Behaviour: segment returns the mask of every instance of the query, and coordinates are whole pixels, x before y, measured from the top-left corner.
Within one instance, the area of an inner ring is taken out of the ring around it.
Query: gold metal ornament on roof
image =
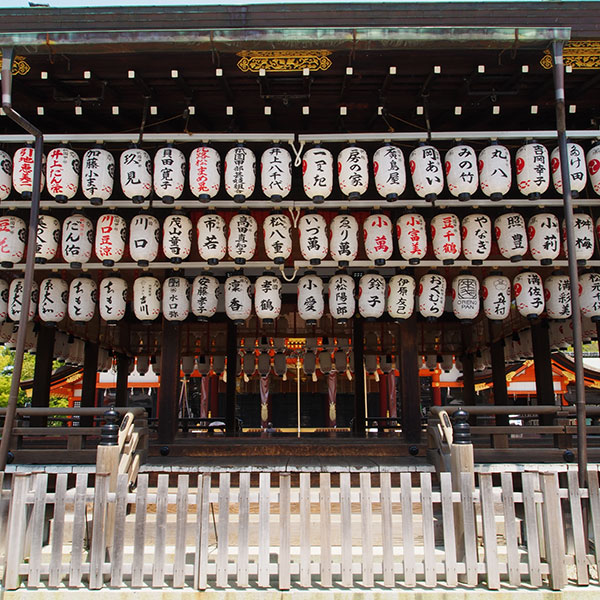
[[[325,70],[329,69],[332,63],[328,56],[332,53],[327,50],[273,50],[269,51],[243,51],[237,54],[241,57],[237,65],[240,70],[244,72],[258,72],[262,69],[272,72],[291,72],[302,71],[305,69],[312,71]]]
[[[12,69],[12,75],[26,75],[30,71],[31,67],[26,61],[26,57],[22,56],[15,56],[13,60]],[[2,54],[0,51],[0,68],[2,64],[1,54]]]
[[[563,51],[564,66],[569,66],[573,69],[600,69],[600,41],[590,41],[571,41],[565,44]],[[544,51],[544,55],[539,63],[546,69],[551,69],[553,65],[551,51],[548,49]]]

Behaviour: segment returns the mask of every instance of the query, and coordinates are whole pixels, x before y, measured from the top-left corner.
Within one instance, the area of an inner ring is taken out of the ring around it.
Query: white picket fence
[[[569,583],[598,585],[600,558],[600,496],[597,467],[588,472],[588,488],[579,488],[576,472],[477,473],[475,487],[471,475],[464,473],[454,492],[450,474],[410,473],[234,473],[200,474],[191,487],[189,474],[178,475],[175,487],[170,488],[168,474],[159,474],[156,487],[149,487],[148,475],[139,475],[137,489],[128,491],[126,475],[120,476],[116,491],[110,492],[108,475],[96,474],[93,488],[86,473],[78,473],[70,488],[67,474],[13,474],[10,489],[3,489],[0,504],[0,533],[3,544],[3,582],[5,589],[52,588],[162,587],[204,589],[257,587],[285,590],[316,587],[428,587],[484,584],[493,591],[507,585],[560,589]]]

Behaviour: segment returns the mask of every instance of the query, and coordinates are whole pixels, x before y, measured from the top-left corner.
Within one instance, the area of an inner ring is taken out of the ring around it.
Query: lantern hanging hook
[[[299,268],[295,267],[292,275],[291,278],[286,277],[285,268],[282,264],[280,267],[280,271],[284,280],[287,282],[293,282],[295,279],[298,269]]]
[[[289,142],[292,149],[295,155],[294,166],[297,167],[301,166],[302,162],[301,154],[305,144],[305,141],[300,141],[300,145],[297,151],[295,145],[295,140],[293,140]]]

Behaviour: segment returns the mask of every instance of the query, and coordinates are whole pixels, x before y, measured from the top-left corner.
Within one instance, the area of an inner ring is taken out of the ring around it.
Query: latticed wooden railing
[[[171,587],[200,589],[255,586],[280,590],[337,586],[347,587],[448,586],[485,584],[489,589],[523,585],[538,588],[562,589],[568,583],[597,586],[600,557],[600,496],[597,467],[588,470],[589,487],[580,489],[576,471],[545,471],[463,474],[454,492],[450,474],[414,473],[231,473],[188,475],[139,475],[137,489],[129,491],[127,475],[119,476],[116,492],[109,492],[109,475],[79,473],[71,480],[68,475],[14,473],[9,489],[2,489],[3,582],[6,589],[35,588]],[[114,513],[114,527],[106,526]]]

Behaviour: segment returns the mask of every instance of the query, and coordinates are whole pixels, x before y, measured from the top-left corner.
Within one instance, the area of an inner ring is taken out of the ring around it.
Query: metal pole
[[[579,296],[578,267],[577,268],[573,213],[566,132],[566,121],[563,52],[563,42],[555,41],[552,45],[557,127],[563,188],[564,215],[565,219],[572,312],[574,357],[575,367],[575,379],[578,451],[579,486],[585,486],[588,459],[587,452],[587,438],[585,392],[582,340],[582,329]]]
[[[35,136],[34,164],[33,183],[25,271],[24,275],[23,298],[21,308],[15,352],[15,357],[7,408],[0,445],[0,471],[4,471],[6,466],[9,447],[16,411],[23,360],[26,332],[34,271],[37,226],[39,213],[41,175],[43,147],[43,133],[12,109],[12,70],[14,47],[2,48],[2,106],[6,115],[27,131]]]

